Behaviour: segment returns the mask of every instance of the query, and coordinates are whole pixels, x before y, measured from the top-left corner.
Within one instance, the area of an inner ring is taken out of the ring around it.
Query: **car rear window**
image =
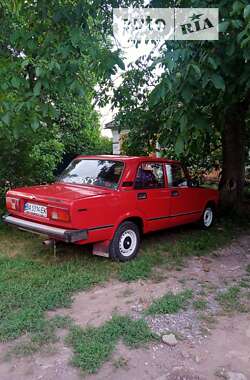
[[[84,185],[93,186],[98,186],[102,187],[115,189],[118,187],[122,172],[123,171],[124,163],[120,161],[107,160],[91,159],[77,159],[72,161],[66,169],[62,173],[58,178],[58,182]]]

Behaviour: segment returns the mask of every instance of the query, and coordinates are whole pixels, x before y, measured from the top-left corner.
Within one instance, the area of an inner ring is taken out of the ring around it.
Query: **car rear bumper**
[[[51,238],[61,240],[67,242],[77,242],[83,240],[87,240],[88,236],[87,230],[76,230],[59,228],[41,224],[42,223],[33,222],[8,215],[3,216],[3,221],[8,224],[12,225],[20,229],[30,232],[46,235]]]

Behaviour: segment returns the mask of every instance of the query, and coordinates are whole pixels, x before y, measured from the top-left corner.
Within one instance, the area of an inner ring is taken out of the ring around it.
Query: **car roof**
[[[154,161],[161,162],[178,163],[180,162],[176,160],[172,160],[165,158],[160,158],[149,156],[135,156],[115,155],[90,155],[86,156],[82,155],[79,155],[75,158],[86,159],[95,159],[110,160],[125,161],[123,162],[135,161],[140,162],[149,161],[156,162]]]

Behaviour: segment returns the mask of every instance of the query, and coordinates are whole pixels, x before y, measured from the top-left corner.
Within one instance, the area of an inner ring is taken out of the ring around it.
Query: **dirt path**
[[[151,346],[148,350],[143,349],[129,350],[124,346],[120,345],[113,358],[113,363],[106,363],[98,374],[99,375],[89,376],[87,380],[101,380],[105,379],[114,380],[118,379],[121,380],[136,379],[145,380],[196,380],[194,379],[207,380],[218,379],[214,374],[220,368],[239,373],[244,373],[247,379],[250,379],[250,317],[245,315],[228,318],[220,318],[216,327],[210,336],[201,343],[191,343],[187,341],[183,341],[175,347],[171,348],[163,344],[155,345]],[[115,364],[121,356],[127,359],[127,364],[122,368],[115,369]]]
[[[155,299],[170,291],[177,293],[185,289],[192,289],[195,295],[205,297],[208,303],[208,309],[204,312],[200,310],[188,309],[177,314],[152,317],[147,317],[147,321],[151,328],[159,335],[170,332],[174,332],[178,338],[178,343],[174,348],[162,343],[153,344],[148,347],[132,350],[120,343],[110,361],[105,364],[97,374],[85,376],[86,380],[132,380],[143,379],[174,380],[180,379],[193,380],[197,379],[204,380],[220,379],[214,374],[217,373],[223,380],[225,371],[241,373],[243,377],[230,377],[236,380],[250,380],[250,314],[237,312],[223,313],[215,299],[214,294],[236,284],[244,277],[247,267],[250,263],[250,235],[235,240],[229,247],[216,251],[213,256],[201,258],[190,258],[187,266],[181,271],[162,272],[160,282],[144,281],[139,281],[132,283],[111,282],[103,286],[96,287],[89,291],[78,293],[74,298],[71,309],[61,309],[47,314],[49,318],[55,315],[68,315],[78,324],[84,327],[88,325],[99,326],[111,318],[112,314],[128,314],[134,318],[139,318],[143,310]],[[65,331],[60,331],[61,340],[52,346],[45,352],[35,354],[31,357],[4,359],[6,352],[14,343],[0,344],[0,380],[46,380],[77,380],[82,379],[81,372],[69,364],[72,353],[64,343]],[[214,317],[207,318],[207,314]]]

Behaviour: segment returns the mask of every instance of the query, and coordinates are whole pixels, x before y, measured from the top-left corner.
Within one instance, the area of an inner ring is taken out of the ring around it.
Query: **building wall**
[[[120,155],[121,153],[121,149],[122,139],[126,134],[127,136],[128,130],[123,130],[120,132],[116,129],[112,129],[113,141],[113,154],[116,155]]]
[[[120,134],[118,130],[113,129],[112,131],[113,139],[113,154],[115,155],[119,155],[120,153],[121,148],[120,143]]]

